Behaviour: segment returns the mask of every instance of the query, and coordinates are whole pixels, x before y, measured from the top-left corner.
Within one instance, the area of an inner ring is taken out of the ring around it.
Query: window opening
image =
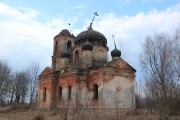
[[[79,53],[77,49],[75,52],[75,62],[79,61]]]
[[[71,41],[68,41],[67,46],[67,51],[72,52],[72,46]]]
[[[44,88],[43,95],[43,100],[46,100],[46,94],[47,90],[45,86]]]
[[[68,86],[68,99],[71,100],[71,88],[72,90],[71,86]]]
[[[94,84],[93,93],[93,99],[98,99],[98,85],[96,84]]]
[[[59,100],[62,100],[62,88],[63,87],[59,86]]]

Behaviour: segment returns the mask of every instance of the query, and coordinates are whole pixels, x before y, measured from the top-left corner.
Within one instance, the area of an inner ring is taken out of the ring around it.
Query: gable
[[[46,67],[40,75],[41,76],[43,76],[48,75],[52,73],[52,69],[50,67]]]
[[[135,72],[137,71],[125,61],[121,58],[120,59],[113,61],[109,62],[108,65],[108,66],[118,68],[125,69],[129,69]]]

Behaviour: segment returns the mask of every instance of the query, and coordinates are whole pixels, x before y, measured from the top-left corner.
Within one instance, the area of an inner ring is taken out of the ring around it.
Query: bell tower
[[[61,54],[63,54],[65,52],[69,54],[69,63],[73,62],[72,61],[72,54],[73,50],[72,52],[73,49],[72,49],[74,45],[74,39],[75,39],[74,35],[70,33],[67,29],[63,29],[59,34],[54,37],[53,51],[52,62],[52,67],[53,71],[57,71],[60,70],[60,66],[62,66],[61,63],[62,65],[61,60]]]

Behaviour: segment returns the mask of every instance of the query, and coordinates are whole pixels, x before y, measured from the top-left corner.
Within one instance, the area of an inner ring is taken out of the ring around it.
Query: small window
[[[46,94],[47,90],[45,86],[43,92],[43,100],[46,100]]]
[[[67,51],[71,52],[72,50],[72,46],[71,41],[68,41],[67,44]]]
[[[71,100],[71,86],[68,86],[68,99]]]
[[[75,52],[75,62],[79,61],[79,53],[77,49]]]
[[[98,60],[102,60],[104,63],[104,52],[101,48],[101,50],[99,50],[98,55]]]
[[[94,84],[93,91],[93,99],[98,99],[98,85],[96,84]]]
[[[62,88],[63,87],[59,86],[59,100],[62,100]]]
[[[62,88],[63,87],[59,86],[59,100],[62,100]]]

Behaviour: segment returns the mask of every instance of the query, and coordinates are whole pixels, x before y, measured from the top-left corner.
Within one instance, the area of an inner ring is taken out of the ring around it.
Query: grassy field
[[[131,114],[122,114],[122,112],[109,110],[108,109],[101,111],[103,110],[86,109],[80,110],[77,114],[75,111],[71,110],[59,110],[53,111],[47,110],[45,111],[32,109],[24,108],[17,108],[7,107],[5,108],[0,108],[0,120],[65,120],[65,117],[67,114],[67,118],[66,120],[159,120],[159,119],[158,115],[154,114],[135,114],[137,115]],[[180,120],[180,116],[171,116],[170,115],[169,120]],[[38,119],[38,117],[40,118],[42,119]]]

